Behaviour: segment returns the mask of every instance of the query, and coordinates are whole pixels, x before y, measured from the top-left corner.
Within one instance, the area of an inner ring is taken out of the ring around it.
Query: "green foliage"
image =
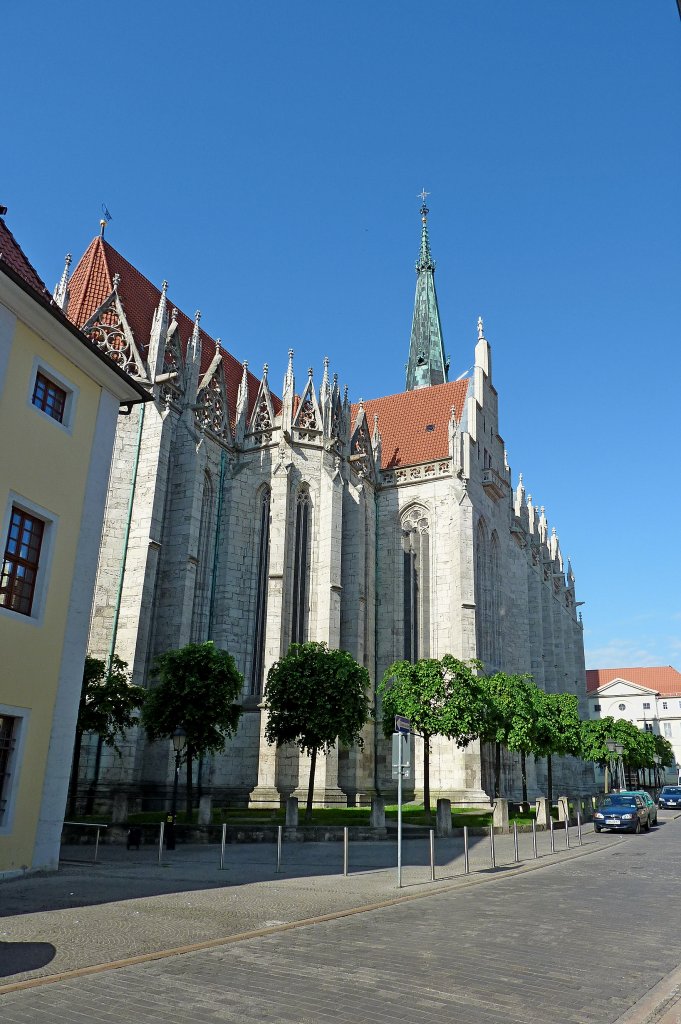
[[[550,694],[536,688],[533,695],[536,703],[536,717],[532,750],[535,755],[549,757],[553,756],[580,755],[582,741],[581,724],[579,717],[578,702],[576,695],[566,693]]]
[[[488,703],[488,726],[482,738],[488,742],[498,743],[516,752],[533,753],[534,747],[538,705],[534,693],[537,689],[529,675],[509,674],[499,672],[482,680],[486,699]]]
[[[478,661],[462,662],[450,655],[444,655],[442,659],[421,659],[414,663],[404,660],[395,662],[387,669],[379,686],[382,707],[384,735],[392,735],[395,715],[403,715],[410,719],[414,731],[427,739],[438,734],[453,740],[462,748],[482,734],[487,726],[488,712],[482,680],[476,673],[480,666]]]
[[[231,655],[210,642],[188,645],[159,655],[155,660],[151,674],[160,681],[148,694],[142,710],[142,720],[149,740],[168,739],[179,726],[187,733],[187,757],[222,751],[227,739],[236,732],[242,709],[236,702],[242,693],[243,679]]]
[[[604,767],[612,761],[614,754],[607,748],[607,740],[612,740],[617,744],[621,744],[623,749],[622,758],[625,764],[633,769],[654,767],[653,755],[657,753],[655,739],[650,733],[642,732],[632,723],[623,719],[615,719],[610,716],[596,721],[585,721],[581,723],[581,755],[584,760],[596,763]]]
[[[116,655],[112,658],[111,669],[107,674],[105,661],[87,655],[85,659],[83,679],[76,730],[79,736],[88,731],[100,735],[106,744],[110,745],[120,754],[117,742],[136,721],[136,713],[144,704],[146,693],[144,688],[131,684],[127,670],[127,664]]]
[[[271,744],[296,744],[302,752],[312,755],[321,750],[329,751],[338,739],[342,744],[362,746],[361,730],[369,718],[371,709],[368,693],[370,682],[367,670],[359,665],[347,651],[329,649],[325,643],[308,642],[301,644],[291,644],[287,654],[269,669],[264,699],[267,710],[266,740]]]
[[[664,767],[671,767],[675,762],[675,757],[672,745],[667,739],[659,735],[654,735],[655,751],[661,759],[661,765]]]

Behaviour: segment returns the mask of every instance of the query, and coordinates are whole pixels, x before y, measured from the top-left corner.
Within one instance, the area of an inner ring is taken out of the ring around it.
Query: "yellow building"
[[[0,217],[0,657],[0,878],[29,870],[56,869],[69,778],[91,604],[117,416],[148,397],[144,389],[104,355],[64,316]]]

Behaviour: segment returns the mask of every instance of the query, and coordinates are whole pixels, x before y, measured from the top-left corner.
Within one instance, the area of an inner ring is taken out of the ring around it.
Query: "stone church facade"
[[[488,671],[529,672],[547,692],[575,692],[586,717],[583,641],[572,567],[564,562],[557,537],[519,479],[514,487],[499,426],[490,347],[479,319],[472,374],[449,383],[424,204],[416,292],[405,392],[352,404],[325,360],[319,384],[310,370],[300,378],[290,354],[280,396],[271,387],[266,365],[259,379],[200,328],[200,313],[191,321],[154,286],[105,240],[102,228],[70,276],[69,257],[54,298],[99,346],[148,388],[154,400],[119,418],[91,621],[89,652],[106,660],[115,653],[129,664],[134,682],[147,686],[154,655],[192,641],[211,640],[232,653],[245,679],[239,732],[222,753],[199,764],[198,787],[218,804],[271,806],[306,791],[309,763],[298,751],[267,746],[262,696],[268,669],[294,641],[318,640],[347,650],[368,669],[374,688],[393,659],[453,656],[482,659]],[[92,741],[82,760],[80,788],[85,793],[97,758],[97,803],[104,806],[116,792],[127,794],[134,806],[165,807],[175,763],[169,743],[148,744],[141,730],[131,730],[121,757]],[[357,803],[394,790],[388,746],[374,723],[366,728],[364,749],[336,750],[317,762],[315,797],[326,803]],[[478,742],[461,751],[450,741],[434,739],[431,757],[431,791],[459,802],[484,802],[491,791],[491,756]],[[555,791],[589,792],[591,773],[571,758],[554,766]],[[530,792],[545,791],[545,764],[528,761]],[[519,797],[519,773],[509,759],[504,765],[504,794]],[[422,785],[417,748],[415,791]]]

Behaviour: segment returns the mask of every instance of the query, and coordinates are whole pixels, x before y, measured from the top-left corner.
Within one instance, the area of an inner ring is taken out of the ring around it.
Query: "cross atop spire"
[[[431,255],[427,224],[427,218],[429,213],[429,209],[426,204],[426,197],[430,194],[423,189],[419,196],[422,201],[420,212],[422,225],[421,246],[419,257],[416,266],[417,273],[426,270],[435,271],[435,265]]]
[[[434,280],[435,263],[431,255],[427,223],[429,210],[425,201],[429,194],[424,188],[419,196],[422,202],[420,212],[422,225],[420,254],[416,264],[417,280],[406,380],[406,391],[447,382],[448,361],[445,356],[440,319]]]

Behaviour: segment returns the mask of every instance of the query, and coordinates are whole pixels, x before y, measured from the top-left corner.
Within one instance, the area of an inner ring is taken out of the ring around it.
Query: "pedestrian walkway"
[[[144,920],[159,914],[180,939],[195,915],[198,919],[209,904],[187,909],[182,904],[202,897],[230,914],[232,901],[260,892],[260,902],[288,924],[262,921],[269,933],[197,951],[2,995],[2,1024],[129,1020],[149,1024],[161,1017],[172,1024],[206,1024],[210,1021],[343,1022],[423,1021],[486,1024],[493,1022],[611,1024],[679,964],[676,941],[681,899],[675,884],[681,823],[669,821],[649,835],[625,838],[605,834],[585,837],[587,845],[515,867],[504,843],[498,845],[498,870],[423,883],[425,860],[408,846],[405,890],[396,891],[394,872],[370,865],[349,877],[304,873],[319,858],[343,855],[333,844],[294,846],[297,862],[294,877],[241,883],[236,878],[258,868],[243,861],[231,886],[206,888],[120,901],[139,910]],[[37,910],[2,920],[4,930],[31,918],[34,942],[64,938],[50,923],[60,913],[73,924],[88,907],[72,907],[41,914]],[[337,903],[336,913],[346,914],[352,903],[341,908],[343,885],[351,896],[362,893],[362,912],[291,929],[290,922],[309,915],[307,909]],[[132,867],[110,865],[107,886],[115,882],[141,883]],[[190,881],[190,871],[176,863],[166,870]],[[104,915],[117,905],[110,902],[88,908]],[[437,868],[443,874],[457,862],[458,854]],[[379,853],[360,843],[367,862]],[[82,938],[90,938],[87,922]]]

